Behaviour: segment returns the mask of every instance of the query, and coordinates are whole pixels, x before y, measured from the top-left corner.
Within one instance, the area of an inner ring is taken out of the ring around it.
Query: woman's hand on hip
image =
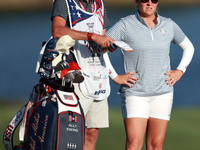
[[[164,74],[169,76],[165,81],[168,85],[172,86],[178,81],[179,81],[183,74],[183,71],[182,71],[178,69],[174,70],[169,70],[171,71]]]

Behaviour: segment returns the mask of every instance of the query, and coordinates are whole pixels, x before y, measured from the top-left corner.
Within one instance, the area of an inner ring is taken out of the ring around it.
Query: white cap
[[[69,49],[75,45],[75,40],[72,39],[69,35],[65,35],[65,36],[60,37],[57,42],[54,50],[58,51],[59,53],[59,54],[52,62],[52,67],[55,67],[62,59],[62,54],[67,52]]]
[[[62,59],[62,54],[68,51],[69,49],[70,48],[75,45],[75,40],[72,39],[69,35],[65,35],[58,39],[57,44],[56,42],[55,50],[59,52],[59,56],[55,58],[52,62],[52,65],[53,67],[58,64],[58,61],[59,63]],[[47,44],[53,37],[51,37],[42,48],[39,54],[38,60],[36,66],[36,73],[38,73],[40,66],[40,65],[44,52],[45,49]]]

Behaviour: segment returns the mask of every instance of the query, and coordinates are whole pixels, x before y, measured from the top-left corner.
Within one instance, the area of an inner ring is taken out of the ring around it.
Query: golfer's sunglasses
[[[151,2],[155,4],[158,3],[158,0],[151,0]],[[142,3],[146,3],[150,1],[148,0],[141,0]]]

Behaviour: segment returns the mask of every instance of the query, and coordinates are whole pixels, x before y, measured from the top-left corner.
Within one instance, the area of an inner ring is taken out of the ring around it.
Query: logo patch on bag
[[[66,101],[67,100],[74,100],[72,95],[63,95]]]

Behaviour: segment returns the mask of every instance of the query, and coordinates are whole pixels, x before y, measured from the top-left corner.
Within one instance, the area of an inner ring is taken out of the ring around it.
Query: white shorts
[[[173,102],[173,92],[169,92],[171,93],[163,94],[164,95],[146,97],[132,96],[122,97],[122,101],[121,105],[122,109],[123,119],[136,117],[141,118],[150,118],[148,117],[155,118],[165,120],[170,120],[171,111]]]
[[[83,96],[83,95],[79,89],[79,87],[77,83],[74,83],[75,93],[78,95],[80,103],[83,109],[85,116],[86,127],[89,128],[105,128],[109,127],[109,114],[108,103],[107,99],[103,100],[97,100],[89,99]]]

